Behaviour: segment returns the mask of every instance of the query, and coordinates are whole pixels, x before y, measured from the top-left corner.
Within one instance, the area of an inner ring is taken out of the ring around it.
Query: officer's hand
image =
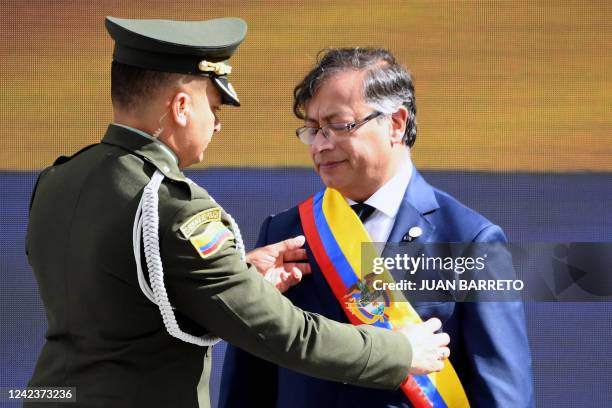
[[[265,278],[276,287],[279,291],[283,292],[301,281],[302,276],[311,273],[310,265],[306,262],[307,260],[306,250],[301,248],[305,242],[305,236],[299,236],[253,250],[246,255],[247,262],[252,263]]]
[[[400,330],[410,341],[413,353],[410,374],[423,375],[442,370],[444,366],[444,360],[450,356],[450,349],[447,347],[450,341],[449,335],[445,333],[435,333],[435,331],[441,328],[441,321],[436,318],[431,318],[425,322],[412,325]]]

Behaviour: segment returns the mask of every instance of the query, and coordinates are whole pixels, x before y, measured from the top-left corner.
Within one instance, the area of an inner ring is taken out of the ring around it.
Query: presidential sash
[[[372,271],[362,270],[362,265],[372,265],[367,260],[377,256],[377,252],[364,226],[341,194],[336,190],[328,188],[311,197],[299,205],[299,214],[306,239],[318,265],[350,322],[355,325],[367,324],[390,329],[397,329],[422,321],[418,314],[400,291],[374,290],[371,284],[374,278],[390,284],[394,280],[388,271],[375,275]],[[469,407],[469,403],[461,383],[449,360],[445,360],[443,369],[439,372],[420,376],[410,375],[400,387],[415,408]]]

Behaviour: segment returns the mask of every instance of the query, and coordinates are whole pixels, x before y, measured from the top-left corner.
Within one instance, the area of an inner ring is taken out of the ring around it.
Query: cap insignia
[[[222,62],[213,63],[205,60],[201,60],[198,66],[200,71],[208,72],[212,72],[217,75],[226,75],[231,73],[232,67]]]

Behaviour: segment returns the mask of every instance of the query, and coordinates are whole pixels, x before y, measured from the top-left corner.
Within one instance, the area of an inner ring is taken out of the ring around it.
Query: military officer
[[[292,285],[306,269],[286,260],[303,257],[303,236],[245,254],[238,226],[207,192],[185,177],[180,170],[201,160],[212,135],[221,129],[216,112],[222,104],[239,106],[239,100],[227,77],[231,71],[229,59],[246,35],[246,24],[237,17],[195,22],[155,20],[130,20],[107,17],[105,26],[115,42],[111,83],[114,119],[100,143],[87,147],[71,157],[62,157],[41,173],[32,197],[27,238],[28,259],[35,273],[48,318],[48,333],[29,386],[76,386],[76,406],[125,407],[208,407],[209,348],[221,338],[260,357],[312,376],[374,388],[395,389],[412,373],[423,373],[439,370],[448,354],[448,335],[436,332],[441,323],[434,319],[401,332],[344,325],[295,308],[265,277],[276,276],[276,286]]]

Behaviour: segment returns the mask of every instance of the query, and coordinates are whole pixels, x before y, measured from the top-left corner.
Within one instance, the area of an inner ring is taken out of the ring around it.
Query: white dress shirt
[[[365,221],[364,226],[368,232],[373,242],[387,242],[396,219],[399,209],[412,175],[412,163],[408,152],[406,152],[406,156],[399,167],[395,175],[370,197],[364,202],[376,209],[369,218]],[[346,198],[350,206],[357,203],[353,200]]]

